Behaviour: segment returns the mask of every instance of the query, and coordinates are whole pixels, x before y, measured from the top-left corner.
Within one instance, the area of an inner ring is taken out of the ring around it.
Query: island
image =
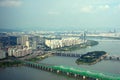
[[[81,55],[81,57],[79,57],[76,61],[77,64],[86,64],[91,65],[96,63],[100,61],[106,57],[107,55],[108,54],[104,51],[91,51],[93,52],[89,52],[85,54]]]

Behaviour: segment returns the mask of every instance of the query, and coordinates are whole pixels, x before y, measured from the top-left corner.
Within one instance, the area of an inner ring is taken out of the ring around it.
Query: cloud
[[[0,6],[3,7],[17,7],[21,5],[23,3],[19,0],[1,0],[0,2]]]
[[[98,7],[102,10],[106,10],[110,9],[110,6],[108,5],[102,5]]]
[[[80,8],[80,12],[87,13],[95,13],[101,11],[106,11],[110,9],[113,9],[111,6],[106,4],[107,5],[90,5],[84,6]],[[119,7],[120,7],[120,6],[119,5]]]
[[[91,6],[85,6],[80,8],[80,11],[85,13],[89,13],[93,12],[93,6],[89,5]]]
[[[117,7],[120,9],[120,3]]]

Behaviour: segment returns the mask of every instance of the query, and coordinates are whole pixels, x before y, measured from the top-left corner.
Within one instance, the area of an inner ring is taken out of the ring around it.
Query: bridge
[[[72,53],[65,53],[55,52],[57,53],[52,53],[53,55],[58,56],[71,57],[77,57],[75,58],[79,57],[77,58],[82,57],[80,56],[84,54]],[[106,60],[119,61],[120,61],[120,56],[116,55],[108,55],[103,59]]]
[[[62,65],[49,64],[41,63],[29,62],[31,61],[17,60],[23,62],[24,65],[30,67],[35,68],[37,69],[46,71],[58,74],[60,74],[76,78],[82,80],[120,80],[120,75],[115,74],[111,74],[99,72],[90,70],[88,70],[81,68],[75,68]],[[74,57],[79,57],[83,54],[78,54],[70,53],[72,54],[66,53],[51,53],[54,55],[59,56]],[[113,58],[112,56],[108,56],[105,58],[109,60],[110,58],[111,60],[115,58],[115,57]]]
[[[13,60],[20,61],[24,64],[23,65],[34,68],[41,70],[44,70],[45,71],[54,73],[59,74],[65,75],[71,77],[73,77],[77,79],[84,80],[120,80],[120,75],[114,74],[103,73],[95,71],[83,69],[84,68],[75,68],[62,65],[48,64],[42,63],[38,63],[22,60],[18,60],[20,59],[16,58]],[[73,56],[72,54],[71,57]],[[77,58],[77,55],[76,56]]]
[[[71,57],[81,57],[82,54],[72,53],[65,53],[55,52],[57,53],[53,53],[53,55],[58,56]]]
[[[24,65],[34,68],[46,71],[58,74],[61,74],[76,78],[82,80],[120,80],[120,76],[118,76],[114,74],[107,74],[99,72],[94,71],[90,71],[83,69],[69,67],[61,65],[60,66],[51,64],[37,63],[27,61],[23,61]]]
[[[104,60],[111,60],[116,61],[120,61],[120,56],[114,55],[109,55],[105,57]]]

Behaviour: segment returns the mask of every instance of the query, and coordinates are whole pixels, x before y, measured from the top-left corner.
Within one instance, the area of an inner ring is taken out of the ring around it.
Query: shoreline
[[[47,58],[50,56],[52,56],[52,53],[49,53],[45,54],[32,58],[25,60],[28,61],[37,62]]]
[[[79,49],[85,48],[89,46],[94,46],[99,44],[99,42],[94,40],[88,40],[86,43],[80,44],[69,46],[64,47],[55,49],[51,49],[53,50],[58,51],[71,51]]]
[[[4,62],[0,62],[0,68],[12,67],[16,67],[24,65],[21,63],[23,62],[17,61],[2,61]]]

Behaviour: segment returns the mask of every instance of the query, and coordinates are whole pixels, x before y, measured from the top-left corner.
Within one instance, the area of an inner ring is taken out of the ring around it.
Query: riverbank
[[[36,55],[36,54],[34,54],[35,56],[34,57],[24,58],[24,57],[27,57],[27,56],[25,56],[20,58],[16,58],[16,57],[8,57],[6,59],[0,60],[0,68],[2,68],[2,67],[5,68],[5,67],[14,67],[15,66],[17,67],[17,66],[22,66],[23,65],[22,60],[26,61],[37,62],[49,57],[49,56],[52,56],[52,53],[48,52],[40,55]],[[28,55],[28,56],[30,56]]]
[[[37,62],[49,57],[50,56],[52,56],[52,53],[45,53],[47,54],[43,54],[39,56],[33,58],[27,59],[27,61],[36,62]]]
[[[54,49],[52,50],[59,51],[71,51],[79,49],[88,47],[89,46],[94,46],[99,44],[99,42],[97,41],[91,40],[87,40],[87,42],[82,44],[80,44],[69,46],[61,47],[63,48]]]
[[[14,67],[21,66],[22,66],[22,62],[18,61],[1,61],[0,64],[0,68],[12,67],[16,66]]]

